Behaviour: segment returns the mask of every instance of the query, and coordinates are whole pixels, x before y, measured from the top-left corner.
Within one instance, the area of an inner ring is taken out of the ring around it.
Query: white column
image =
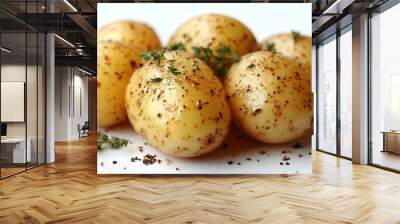
[[[353,71],[352,88],[353,99],[352,102],[352,158],[353,162],[359,164],[368,164],[368,15],[362,15],[359,17],[354,19],[352,25],[352,66]]]

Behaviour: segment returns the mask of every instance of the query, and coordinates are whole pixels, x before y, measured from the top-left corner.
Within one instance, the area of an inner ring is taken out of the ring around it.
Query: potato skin
[[[107,41],[112,41],[119,42],[135,50],[140,54],[145,51],[150,50],[156,50],[162,47],[159,39],[157,35],[151,27],[145,24],[138,22],[125,20],[127,21],[119,21],[111,23],[101,28],[98,32],[98,42]]]
[[[195,157],[211,151],[217,148],[225,138],[229,130],[231,118],[230,112],[222,84],[213,74],[211,69],[202,61],[183,51],[174,51],[163,54],[168,59],[163,59],[159,64],[153,60],[146,63],[140,68],[134,72],[126,90],[126,105],[129,120],[136,131],[143,136],[150,145],[174,157]],[[176,68],[179,74],[172,74],[167,67]]]
[[[124,101],[125,99],[125,89],[133,72],[139,65],[140,61],[140,57],[134,50],[116,42],[107,41],[98,43],[97,62],[97,109],[98,123],[99,127],[110,127],[127,119]]]
[[[211,49],[215,53],[220,47],[227,47],[238,54],[243,55],[255,51],[259,49],[256,39],[252,33],[244,24],[233,18],[227,16],[216,14],[210,14],[193,17],[189,20],[179,27],[171,37],[168,43],[169,46],[178,43],[183,43],[187,50],[191,51],[193,47],[206,47]]]
[[[250,136],[265,143],[285,143],[301,137],[308,133],[312,125],[313,118],[312,107],[311,74],[310,69],[304,65],[284,56],[266,51],[258,51],[242,57],[241,61],[233,65],[227,74],[224,81],[224,86],[228,96],[228,101],[232,112],[233,122]]]
[[[311,67],[312,59],[312,41],[311,37],[301,35],[297,38],[294,38],[294,33],[282,33],[271,36],[262,42],[261,46],[263,50],[268,50],[268,44],[273,44],[276,52],[296,60],[302,63]]]

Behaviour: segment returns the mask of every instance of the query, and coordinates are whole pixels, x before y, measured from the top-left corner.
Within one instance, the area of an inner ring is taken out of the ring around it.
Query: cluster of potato
[[[285,143],[306,135],[312,126],[311,55],[311,38],[303,36],[296,32],[275,35],[259,44],[250,30],[237,19],[221,15],[212,14],[194,17],[179,27],[170,39],[166,47],[162,48],[156,33],[148,26],[135,21],[123,21],[110,24],[99,30],[98,38],[98,123],[100,127],[108,127],[118,124],[128,118],[134,129],[145,138],[150,145],[168,154],[178,157],[195,157],[214,150],[223,142],[229,131],[231,120],[242,130],[250,136],[265,143]]]

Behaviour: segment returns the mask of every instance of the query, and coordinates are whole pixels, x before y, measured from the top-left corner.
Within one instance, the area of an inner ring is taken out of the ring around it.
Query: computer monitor
[[[7,124],[5,123],[1,123],[1,134],[2,138],[3,136],[7,136]]]

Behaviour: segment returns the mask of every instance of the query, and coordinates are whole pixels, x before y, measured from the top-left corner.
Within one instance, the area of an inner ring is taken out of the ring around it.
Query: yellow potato
[[[202,61],[183,51],[171,51],[155,55],[139,69],[135,71],[126,89],[126,104],[128,117],[135,130],[143,136],[150,145],[174,157],[195,157],[211,151],[217,148],[225,138],[229,130],[231,118],[222,83],[213,74],[212,70]]]
[[[192,52],[197,56],[194,51],[193,47],[199,48],[200,47],[209,49],[213,55],[209,60],[204,60],[218,74],[222,76],[234,60],[233,56],[237,55],[237,59],[241,55],[243,55],[260,49],[257,42],[251,31],[243,24],[239,21],[233,18],[227,16],[215,14],[209,14],[194,17],[189,20],[179,27],[171,37],[168,43],[168,46],[172,46],[175,44],[182,43],[187,51]],[[220,56],[227,59],[223,64],[216,62],[216,57]],[[205,52],[197,52],[200,53],[204,55]]]
[[[246,55],[237,63],[232,66],[226,76],[224,82],[225,91],[227,92],[228,100],[231,110],[234,123],[250,136],[263,142],[268,143],[285,143],[299,138],[307,134],[312,126],[313,119],[312,106],[311,77],[310,69],[306,66],[280,54],[276,54],[266,51],[260,51]]]
[[[123,44],[136,50],[139,54],[145,51],[150,50],[155,50],[160,48],[161,44],[159,39],[157,35],[150,26],[139,22],[133,21],[119,21],[107,25],[101,28],[98,32],[98,42],[107,41],[114,41],[119,42]]]
[[[106,41],[108,42],[99,42],[97,47],[98,51],[97,56],[97,107],[98,125],[101,127],[108,127],[119,123],[127,119],[124,100],[125,90],[129,80],[133,72],[139,65],[140,61],[140,57],[134,50],[116,42]]]
[[[311,37],[301,35],[295,31],[291,33],[283,33],[271,36],[261,43],[262,50],[266,50],[279,53],[296,60],[311,67],[312,59],[312,41]]]

